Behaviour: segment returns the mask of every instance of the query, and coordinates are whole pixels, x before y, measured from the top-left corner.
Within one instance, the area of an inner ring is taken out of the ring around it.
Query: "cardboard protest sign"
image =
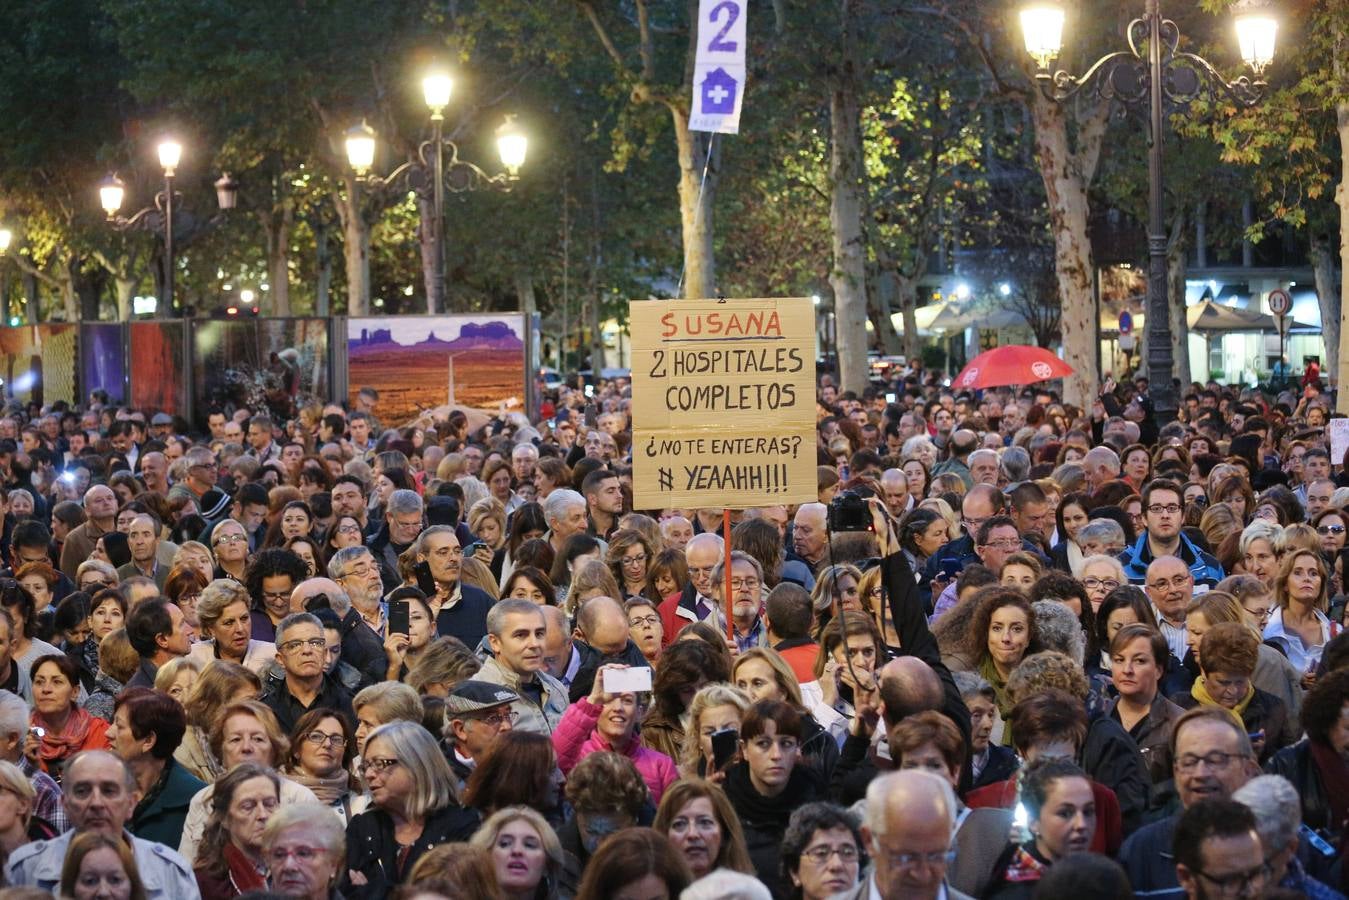
[[[1327,423],[1330,439],[1330,454],[1332,464],[1338,466],[1343,462],[1345,453],[1349,448],[1349,419],[1343,418],[1334,418]]]
[[[634,486],[634,506],[639,509],[716,507],[737,508],[807,502],[816,500],[815,383],[815,312],[809,298],[794,299],[635,301],[630,304]]]

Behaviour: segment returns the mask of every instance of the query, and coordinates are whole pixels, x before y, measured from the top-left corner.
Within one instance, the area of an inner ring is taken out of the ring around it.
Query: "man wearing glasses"
[[[444,739],[451,751],[447,756],[451,767],[459,781],[461,791],[473,770],[492,748],[500,736],[511,730],[519,715],[511,707],[521,699],[518,694],[505,686],[472,680],[462,681],[446,698]]]
[[[1172,733],[1172,770],[1177,795],[1183,809],[1188,810],[1202,801],[1226,800],[1259,772],[1246,730],[1230,711],[1217,706],[1201,706],[1188,711],[1176,721]],[[1119,861],[1125,869],[1136,896],[1155,898],[1181,898],[1187,895],[1178,878],[1176,862],[1180,862],[1180,854],[1172,855],[1173,844],[1179,841],[1178,825],[1182,819],[1182,814],[1174,814],[1139,829],[1127,838],[1120,850]],[[1244,858],[1240,867],[1243,872],[1264,863],[1258,848]],[[1211,881],[1204,885],[1205,892],[1189,896],[1226,896]],[[1218,873],[1216,865],[1209,875],[1227,877],[1228,871]],[[1253,894],[1231,894],[1235,896],[1262,896],[1257,889]]]
[[[214,453],[207,447],[195,447],[186,453],[187,467],[187,477],[170,488],[167,498],[172,499],[179,496],[192,500],[200,508],[203,495],[209,490],[215,487],[218,477],[218,468]]]
[[[918,900],[970,900],[969,896],[946,884],[947,870],[956,855],[951,842],[959,807],[949,783],[929,772],[911,769],[882,775],[872,780],[867,791],[867,802],[862,834],[873,863],[871,875],[849,891],[836,895],[836,900],[867,900],[871,898]]]
[[[1129,582],[1142,587],[1147,581],[1149,567],[1153,561],[1165,556],[1175,557],[1181,560],[1190,572],[1196,585],[1203,585],[1203,590],[1212,589],[1226,574],[1216,558],[1193,543],[1181,530],[1184,510],[1182,489],[1176,482],[1164,479],[1153,479],[1143,491],[1142,498],[1146,528],[1133,545],[1119,556]]]
[[[1175,834],[1175,861],[1178,880],[1185,897],[1197,900],[1212,898],[1261,898],[1270,880],[1270,867],[1264,856],[1254,814],[1244,804],[1228,799],[1203,800],[1187,809],[1181,818]]]
[[[415,543],[415,551],[418,561],[427,563],[437,591],[427,599],[436,616],[435,623],[438,635],[455,637],[470,648],[476,648],[487,634],[487,614],[493,604],[491,597],[481,589],[461,582],[463,552],[454,528],[447,525],[437,525],[424,530]]]
[[[352,706],[352,694],[338,682],[325,674],[327,643],[321,621],[311,613],[292,613],[279,622],[276,634],[276,661],[284,671],[284,680],[269,683],[260,699],[275,713],[284,733],[291,733],[296,721],[307,711],[317,708],[329,709],[343,713],[351,720],[355,718]]]

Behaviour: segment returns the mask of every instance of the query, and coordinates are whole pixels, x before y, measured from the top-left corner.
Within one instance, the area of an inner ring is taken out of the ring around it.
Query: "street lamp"
[[[6,254],[13,240],[13,234],[12,230],[6,227],[0,227],[0,255]]]
[[[345,148],[349,165],[359,180],[377,189],[389,188],[402,179],[409,179],[414,190],[424,199],[429,192],[433,206],[431,244],[433,248],[432,282],[428,299],[429,311],[443,311],[445,307],[444,260],[444,195],[446,190],[459,193],[490,188],[505,192],[512,189],[527,156],[528,139],[515,123],[515,117],[509,114],[496,133],[498,151],[505,172],[491,176],[475,163],[460,158],[458,144],[444,136],[444,112],[453,94],[453,80],[447,73],[437,70],[427,73],[422,82],[423,96],[429,110],[433,133],[431,139],[420,143],[416,159],[402,164],[383,178],[372,173],[376,151],[377,133],[364,122],[347,130],[345,137]]]
[[[157,156],[164,174],[165,188],[155,195],[153,206],[145,207],[129,217],[119,215],[126,195],[126,185],[115,173],[108,176],[99,186],[99,199],[108,223],[119,231],[138,230],[160,233],[164,242],[163,309],[172,311],[174,292],[174,265],[173,218],[176,195],[173,184],[182,156],[183,147],[176,139],[166,138],[157,145]],[[220,210],[233,209],[237,201],[238,184],[226,173],[214,184]]]
[[[1176,419],[1177,399],[1172,383],[1173,358],[1170,338],[1167,272],[1167,233],[1164,216],[1163,171],[1163,143],[1167,105],[1184,108],[1199,97],[1215,100],[1220,94],[1244,109],[1262,102],[1269,87],[1263,76],[1273,56],[1278,23],[1267,11],[1249,11],[1236,17],[1235,24],[1241,57],[1254,74],[1227,81],[1210,62],[1195,54],[1179,50],[1181,36],[1177,24],[1161,15],[1160,0],[1146,0],[1143,17],[1132,20],[1126,31],[1129,48],[1102,56],[1079,77],[1050,67],[1062,50],[1064,8],[1052,0],[1039,0],[1023,8],[1020,16],[1026,53],[1036,62],[1035,78],[1044,97],[1060,103],[1091,87],[1102,99],[1148,109],[1150,121],[1147,322],[1149,392],[1158,422],[1163,425]]]

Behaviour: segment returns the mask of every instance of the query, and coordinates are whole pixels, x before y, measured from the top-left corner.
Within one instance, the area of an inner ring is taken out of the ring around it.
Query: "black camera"
[[[868,532],[873,530],[872,512],[866,501],[854,491],[841,491],[832,501],[828,509],[828,523],[830,531],[835,533],[850,532]]]

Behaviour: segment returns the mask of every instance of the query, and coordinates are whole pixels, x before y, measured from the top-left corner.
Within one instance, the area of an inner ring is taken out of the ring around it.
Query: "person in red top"
[[[1026,764],[1048,756],[1076,760],[1087,731],[1087,717],[1082,702],[1059,689],[1046,689],[1022,701],[1013,708],[1008,725],[1012,728],[1013,745]],[[1096,805],[1096,825],[1089,850],[1115,857],[1123,840],[1123,826],[1119,802],[1113,790],[1093,780],[1091,786]],[[1010,778],[969,792],[964,799],[969,808],[1014,808],[1017,802],[1019,774]]]
[[[766,597],[764,618],[769,646],[778,652],[791,668],[799,683],[806,684],[817,680],[814,669],[820,646],[808,636],[812,620],[812,602],[809,594],[802,586],[789,582],[781,582]]]

